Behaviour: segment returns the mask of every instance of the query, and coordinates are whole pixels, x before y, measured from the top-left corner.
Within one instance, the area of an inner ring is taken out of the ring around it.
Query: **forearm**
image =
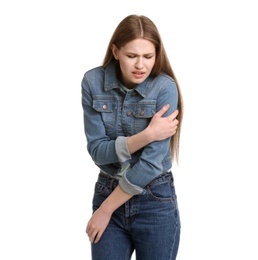
[[[114,190],[101,205],[101,209],[105,212],[109,214],[111,214],[118,208],[131,198],[133,195],[127,193],[118,185]]]
[[[134,135],[127,138],[127,143],[128,149],[130,153],[131,154],[132,154],[140,149],[144,147],[150,143],[154,141],[153,136],[151,132],[150,130],[149,132],[149,128],[146,128],[146,129],[142,131],[137,134]]]

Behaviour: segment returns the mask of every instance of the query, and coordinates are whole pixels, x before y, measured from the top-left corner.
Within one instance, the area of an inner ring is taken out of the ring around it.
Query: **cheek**
[[[155,59],[145,59],[144,62],[144,67],[148,69],[148,70],[152,70],[152,68],[153,68],[155,63]]]
[[[149,70],[152,70],[154,66],[155,62],[155,60],[152,60],[148,62],[147,65],[146,65]]]
[[[126,73],[130,72],[133,65],[128,62],[122,62],[124,61],[121,62],[120,60],[120,67],[123,74],[128,74]]]

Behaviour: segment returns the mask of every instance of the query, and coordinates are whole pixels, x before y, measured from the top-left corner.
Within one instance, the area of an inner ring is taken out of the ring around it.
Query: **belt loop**
[[[113,188],[114,179],[113,178],[109,178],[110,181],[109,182],[107,186],[111,191]]]

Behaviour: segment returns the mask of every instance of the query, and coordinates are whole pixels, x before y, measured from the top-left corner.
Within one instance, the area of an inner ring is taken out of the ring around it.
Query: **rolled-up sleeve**
[[[124,163],[130,160],[131,159],[131,155],[129,151],[127,143],[127,138],[129,137],[120,136],[116,139],[115,143],[115,147],[118,158],[120,163]]]

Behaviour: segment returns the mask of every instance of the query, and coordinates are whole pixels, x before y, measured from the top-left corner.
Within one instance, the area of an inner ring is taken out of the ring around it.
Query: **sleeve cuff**
[[[115,142],[115,148],[118,159],[120,163],[122,163],[126,162],[131,159],[131,155],[128,148],[127,143],[127,137],[122,136],[118,136]]]
[[[124,191],[132,195],[136,195],[140,194],[144,192],[144,189],[129,182],[125,175],[127,174],[123,175],[119,181],[119,184]]]

